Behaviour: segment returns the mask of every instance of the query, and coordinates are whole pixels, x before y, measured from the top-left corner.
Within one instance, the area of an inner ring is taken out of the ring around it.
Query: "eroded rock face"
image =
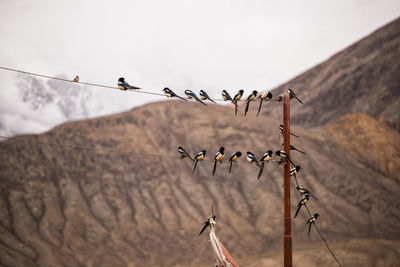
[[[177,148],[180,144],[192,155],[205,148],[210,160],[222,145],[226,147],[226,156],[238,150],[243,152],[251,151],[259,157],[268,149],[277,150],[282,140],[279,136],[279,121],[273,117],[234,117],[232,108],[212,105],[206,107],[198,104],[172,101],[150,104],[125,113],[86,121],[67,123],[41,135],[24,137],[53,143],[65,143],[88,147],[101,147],[136,153],[115,153],[108,151],[78,149],[10,140],[0,144],[1,194],[0,257],[3,264],[26,266],[174,266],[183,265],[204,266],[210,264],[213,258],[207,236],[197,236],[203,222],[208,215],[210,204],[214,202],[218,235],[238,262],[248,262],[269,250],[279,249],[282,238],[282,169],[277,164],[268,163],[261,181],[257,180],[258,168],[242,159],[229,175],[227,162],[218,166],[216,176],[212,176],[212,161],[201,161],[194,175],[191,174],[193,163],[189,160],[178,159]],[[320,214],[320,227],[333,243],[355,238],[372,240],[376,238],[397,239],[400,233],[397,211],[400,206],[399,185],[373,169],[365,172],[365,166],[352,154],[344,152],[341,146],[319,130],[291,129],[302,138],[292,138],[293,145],[306,151],[307,155],[292,153],[293,160],[303,167],[298,179],[300,183],[314,192],[321,200],[310,202],[309,207]],[[293,222],[295,246],[301,241],[313,244],[320,241],[316,235],[307,238],[305,226],[306,212],[302,212]],[[292,193],[292,209],[297,204],[298,196]],[[172,157],[155,157],[147,154],[167,155]],[[320,245],[321,253],[329,253]],[[332,261],[328,256],[326,262]]]

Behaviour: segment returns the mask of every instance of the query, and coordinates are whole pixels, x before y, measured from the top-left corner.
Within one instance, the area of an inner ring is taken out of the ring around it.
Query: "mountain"
[[[221,145],[225,146],[227,156],[238,150],[243,152],[252,151],[259,157],[268,149],[277,150],[280,146],[279,120],[275,117],[233,117],[232,108],[214,105],[205,106],[193,103],[169,101],[146,105],[125,113],[90,120],[66,123],[42,135],[19,137],[50,143],[74,144],[83,147],[107,148],[124,152],[115,153],[101,150],[88,150],[9,140],[1,143],[2,152],[0,156],[1,182],[1,238],[0,258],[4,265],[35,266],[149,266],[206,266],[212,264],[213,258],[207,235],[197,236],[213,202],[217,219],[217,233],[239,264],[254,264],[257,260],[269,262],[263,266],[275,266],[280,257],[283,226],[282,209],[282,167],[272,162],[266,165],[262,179],[257,180],[258,168],[246,162],[244,156],[234,168],[232,174],[228,174],[227,163],[218,166],[216,176],[212,177],[212,157]],[[292,159],[303,167],[298,179],[300,184],[312,190],[320,200],[312,200],[309,205],[312,212],[316,211],[320,214],[319,227],[343,263],[357,263],[359,259],[365,260],[377,251],[382,251],[376,259],[387,257],[390,263],[399,263],[398,250],[384,250],[388,243],[399,247],[400,228],[398,211],[400,207],[399,184],[373,169],[367,170],[352,153],[344,153],[335,141],[320,129],[306,129],[294,127],[292,131],[302,137],[291,141],[295,146],[306,151],[307,155],[292,153]],[[333,267],[335,263],[315,232],[308,239],[305,222],[308,216],[303,209],[293,223],[294,253],[296,259],[312,259],[311,251],[319,255],[316,263]],[[177,148],[180,144],[193,155],[204,148],[208,151],[208,161],[199,162],[197,171],[192,175],[193,162],[187,159],[182,160],[177,157]],[[298,196],[292,191],[292,212],[298,201]],[[354,249],[354,241],[365,247],[361,252]],[[351,247],[357,256],[348,252]]]
[[[398,129],[400,124],[400,46],[400,17],[392,22],[386,25],[325,61],[291,80],[282,84],[272,91],[275,96],[287,88],[293,89],[305,105],[292,107],[292,122],[302,126],[320,126],[333,121],[349,113],[364,113],[378,119],[382,118],[392,124]],[[272,113],[271,107],[267,112]]]

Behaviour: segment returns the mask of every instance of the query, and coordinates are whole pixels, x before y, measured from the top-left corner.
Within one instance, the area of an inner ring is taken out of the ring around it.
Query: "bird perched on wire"
[[[181,159],[185,158],[186,157],[187,157],[193,161],[195,160],[180,146],[178,148],[178,152],[180,155]]]
[[[301,170],[301,166],[299,165],[296,166],[290,170],[290,176],[296,176],[299,172]]]
[[[284,130],[284,126],[281,124],[279,127],[281,134],[283,135]],[[294,136],[295,137],[300,137],[295,134],[291,132],[290,131],[290,135]]]
[[[137,87],[129,85],[129,83],[125,81],[124,77],[120,77],[118,81],[118,88],[121,90],[127,90],[131,89],[133,90],[142,89],[139,87]]]
[[[70,82],[79,82],[79,76],[75,76],[75,78]]]
[[[292,161],[289,156],[285,151],[276,151],[276,155],[280,157],[285,159],[286,158],[294,165],[292,166],[296,166]]]
[[[216,222],[215,223],[216,218],[215,214],[213,212],[213,204],[212,206],[212,210],[211,214],[204,223],[204,224],[199,234],[200,236],[208,226],[209,228],[210,226],[210,228],[215,226]]]
[[[224,101],[231,101],[234,105],[234,102],[232,98],[229,93],[225,90],[223,90],[222,93],[222,97]]]
[[[194,158],[195,163],[194,166],[192,173],[194,173],[195,170],[197,165],[198,161],[202,161],[205,158],[206,154],[207,151],[205,150],[200,151],[199,154],[198,152]]]
[[[257,98],[260,98],[260,102],[257,114],[256,116],[258,116],[260,112],[263,101],[267,101],[271,100],[273,96],[271,92],[268,91],[264,93]]]
[[[291,145],[290,146],[290,150],[295,151],[297,151],[303,154],[307,154],[306,153],[298,149]]]
[[[239,90],[239,92],[234,96],[233,100],[235,107],[235,116],[237,115],[237,111],[238,105],[237,103],[240,99],[241,101],[242,95],[243,97],[244,90]]]
[[[278,96],[276,96],[274,100],[278,102],[280,102],[284,100],[284,93],[279,94]]]
[[[269,162],[271,159],[273,152],[272,150],[268,150],[267,152],[263,154],[262,158],[260,160],[261,164],[260,169],[258,176],[258,178],[259,180],[262,175],[264,167],[264,164]]]
[[[214,157],[214,164],[213,171],[212,175],[214,176],[216,170],[217,162],[222,163],[224,158],[224,152],[225,148],[224,147],[220,147],[219,151],[218,151]]]
[[[250,94],[246,100],[246,105],[245,112],[244,116],[246,116],[247,113],[249,108],[249,105],[251,101],[255,101],[257,97],[257,93],[258,94],[256,90],[252,90],[254,91]]]
[[[254,154],[253,153],[248,151],[247,154],[247,160],[249,163],[253,163],[253,162],[259,167],[260,167],[259,163]]]
[[[185,94],[186,94],[188,99],[194,98],[196,101],[202,103],[204,105],[208,105],[206,104],[202,101],[202,100],[197,97],[197,96],[193,91],[189,90],[185,90]]]
[[[297,208],[296,212],[294,216],[295,219],[296,217],[297,216],[299,211],[303,205],[304,205],[309,201],[309,197],[310,197],[307,193],[300,201],[297,206]]]
[[[298,186],[297,185],[296,190],[302,194],[307,194],[314,198],[314,199],[318,200],[318,198],[313,195],[309,190],[303,187]]]
[[[174,97],[176,97],[182,100],[187,101],[185,98],[181,97],[176,94],[170,89],[167,87],[166,87],[161,91],[163,91],[165,95],[169,98]]]
[[[215,104],[217,103],[211,99],[205,91],[201,90],[200,91],[199,93],[201,100],[209,100]]]
[[[238,151],[234,153],[230,156],[229,161],[230,162],[229,173],[231,173],[232,167],[233,162],[237,162],[238,158],[240,158],[242,155],[243,154],[239,151]]]
[[[311,229],[311,225],[316,223],[314,222],[318,219],[319,215],[320,214],[316,213],[308,219],[306,223],[307,224],[309,224],[308,232],[308,236],[309,234]]]
[[[298,98],[294,92],[295,91],[290,90],[292,89],[287,89],[287,91],[289,94],[290,99],[295,98],[302,104],[304,103]]]

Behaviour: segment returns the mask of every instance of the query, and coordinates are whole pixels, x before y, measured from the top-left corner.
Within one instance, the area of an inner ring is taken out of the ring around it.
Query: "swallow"
[[[254,154],[253,153],[248,151],[247,154],[247,160],[249,163],[253,163],[253,162],[259,167],[260,167],[259,163],[256,158]]]
[[[315,222],[319,216],[319,215],[320,214],[316,213],[308,219],[306,223],[307,224],[309,224],[308,235],[309,235],[311,228],[311,224],[315,224]]]
[[[275,96],[275,101],[280,102],[284,100],[284,93],[279,94],[276,98]]]
[[[239,90],[239,92],[235,95],[233,99],[235,107],[235,117],[237,114],[237,107],[238,107],[237,103],[240,99],[241,101],[242,95],[243,97],[244,90]]]
[[[302,194],[307,194],[314,198],[314,199],[318,200],[318,198],[317,198],[307,189],[303,187],[298,186],[297,185],[296,190]]]
[[[271,92],[268,91],[263,94],[259,96],[260,100],[260,103],[256,117],[257,116],[258,116],[260,112],[263,101],[267,101],[271,100],[273,96]]]
[[[224,101],[231,101],[233,104],[234,102],[232,98],[226,90],[223,90],[222,92],[222,96]]]
[[[224,147],[220,147],[219,151],[218,151],[214,157],[214,166],[212,175],[214,176],[216,170],[217,162],[222,163],[224,158],[224,152],[225,148]]]
[[[306,204],[309,200],[309,196],[307,193],[304,197],[304,198],[301,199],[297,206],[297,208],[296,212],[294,216],[295,219],[301,207]]]
[[[199,235],[201,235],[207,227],[210,227],[210,229],[212,225],[215,225],[216,221],[215,223],[216,218],[215,214],[213,212],[213,204],[212,206],[212,210],[211,214],[204,223],[203,227],[200,232]]]
[[[178,148],[178,152],[180,155],[181,159],[185,158],[186,157],[187,157],[193,161],[195,160],[180,146]]]
[[[182,100],[186,101],[188,100],[184,98],[179,96],[172,91],[172,90],[167,87],[166,87],[161,91],[163,91],[165,95],[169,98],[174,97],[176,97]]]
[[[237,162],[237,159],[241,157],[242,155],[243,154],[239,151],[238,151],[234,153],[230,156],[229,161],[230,162],[229,173],[231,173],[232,166],[233,162]]]
[[[200,91],[199,93],[201,100],[205,100],[207,99],[209,100],[215,104],[217,103],[211,99],[205,91],[201,90]]]
[[[202,103],[204,105],[208,105],[206,104],[202,101],[202,100],[197,97],[197,96],[193,91],[189,90],[185,90],[185,94],[186,94],[188,99],[194,98],[196,101]]]
[[[297,151],[303,154],[307,154],[306,153],[298,149],[291,145],[290,146],[290,150]]]
[[[75,76],[75,78],[70,82],[79,82],[79,76]]]
[[[292,161],[289,156],[285,151],[276,151],[276,155],[282,158],[286,158],[294,165],[292,166],[296,166]]]
[[[282,124],[279,126],[281,134],[283,135],[284,127]],[[290,132],[290,136],[291,135],[298,138],[298,137],[300,137],[295,134]]]
[[[118,81],[118,88],[121,90],[125,90],[132,89],[134,90],[141,89],[141,88],[129,85],[125,80],[123,77],[120,77]]]
[[[272,150],[269,150],[265,153],[264,154],[260,160],[261,164],[260,169],[258,176],[258,178],[259,180],[263,172],[264,166],[264,164],[269,162],[271,159],[273,153]]]
[[[205,150],[203,150],[198,153],[197,154],[194,158],[195,164],[192,172],[193,174],[195,170],[197,165],[198,161],[202,161],[205,158],[206,154],[207,151]]]
[[[290,170],[290,176],[296,176],[299,172],[301,168],[302,167],[298,165],[296,166]]]
[[[291,89],[287,89],[288,94],[289,92],[290,99],[295,98],[302,104],[304,103],[296,96],[296,95]]]
[[[246,116],[247,113],[249,108],[249,105],[251,101],[255,101],[258,93],[256,92],[258,91],[254,90],[253,91],[248,97],[246,101],[246,105],[245,112],[244,116]]]

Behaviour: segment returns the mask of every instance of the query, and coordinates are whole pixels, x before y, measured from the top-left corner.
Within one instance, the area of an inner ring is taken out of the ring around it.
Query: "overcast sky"
[[[181,93],[187,88],[197,92],[201,89],[208,91],[211,96],[219,97],[221,89],[226,89],[234,94],[238,89],[253,90],[263,90],[270,89],[328,58],[335,53],[394,19],[400,15],[400,0],[276,1],[183,1],[112,1],[0,0],[0,66],[13,68],[50,75],[72,78],[78,74],[83,81],[115,86],[118,78],[123,75],[127,81],[151,91],[160,92],[166,86]],[[21,91],[21,84],[28,82],[20,75],[0,70],[0,134],[41,132],[69,119],[90,117],[123,111],[148,102],[165,100],[159,97],[76,85],[60,86],[66,90],[85,93],[73,94],[72,101],[79,101],[86,105],[85,112],[67,111],[78,115],[72,116],[60,111],[63,94],[55,96],[60,90],[49,93],[53,94],[52,101],[36,109],[28,102],[23,102],[24,93],[35,88],[32,84]],[[47,80],[39,78],[45,91],[57,87],[57,83],[49,84]]]

